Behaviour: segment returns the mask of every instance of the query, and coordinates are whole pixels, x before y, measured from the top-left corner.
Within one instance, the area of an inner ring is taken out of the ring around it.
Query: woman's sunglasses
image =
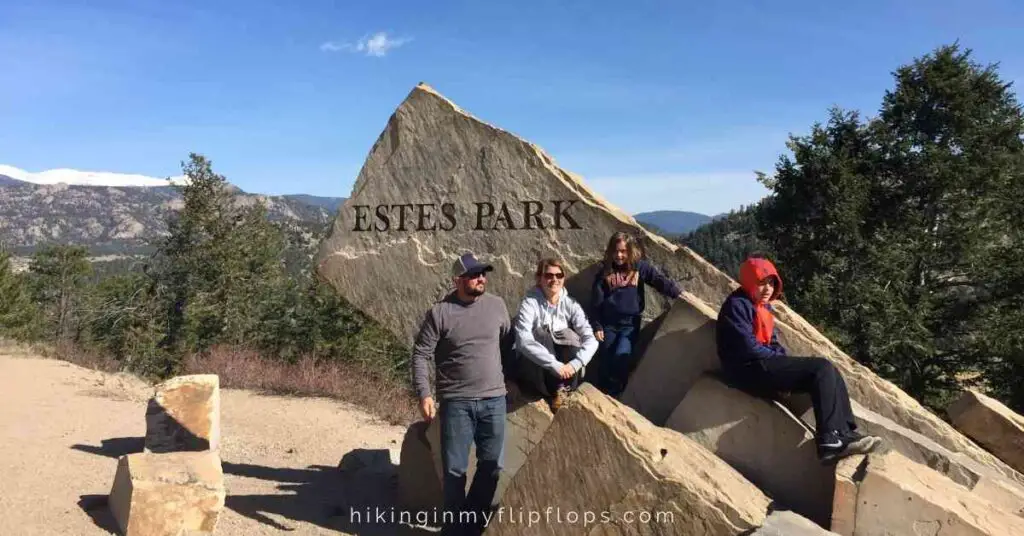
[[[565,274],[561,272],[557,273],[546,272],[543,275],[545,279],[554,279],[552,278],[563,279]]]

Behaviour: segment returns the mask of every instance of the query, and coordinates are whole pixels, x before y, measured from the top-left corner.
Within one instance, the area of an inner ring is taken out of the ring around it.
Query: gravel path
[[[324,399],[267,396],[245,391],[223,389],[222,394],[222,458],[228,497],[215,534],[247,536],[286,533],[294,535],[345,534],[373,535],[432,534],[403,526],[381,525],[366,519],[367,508],[391,512],[395,490],[395,474],[404,428],[389,425],[352,406]],[[105,535],[117,532],[106,503],[119,455],[142,450],[146,403],[152,391],[145,383],[131,376],[100,373],[55,360],[0,353],[0,535]],[[362,522],[349,516],[352,511],[362,512]]]

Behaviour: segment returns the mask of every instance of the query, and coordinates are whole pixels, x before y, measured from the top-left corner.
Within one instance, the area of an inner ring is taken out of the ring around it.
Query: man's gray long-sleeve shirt
[[[429,361],[434,360],[437,398],[441,400],[463,398],[485,398],[506,395],[503,368],[503,355],[508,355],[512,339],[511,322],[505,302],[499,297],[485,293],[470,303],[462,302],[452,293],[436,304],[426,313],[415,341],[412,354],[412,370],[415,391],[421,399],[432,394],[429,379]]]

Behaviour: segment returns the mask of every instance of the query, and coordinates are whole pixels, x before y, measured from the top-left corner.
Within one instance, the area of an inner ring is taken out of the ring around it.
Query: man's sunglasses
[[[553,273],[547,272],[543,274],[543,275],[545,279],[554,279],[552,278],[563,279],[565,274],[561,272],[557,273]]]

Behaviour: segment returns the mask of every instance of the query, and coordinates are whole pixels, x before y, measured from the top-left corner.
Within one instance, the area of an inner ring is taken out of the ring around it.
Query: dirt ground
[[[429,534],[433,532],[400,525],[382,525],[365,517],[368,509],[380,508],[392,512],[396,490],[396,469],[404,428],[385,424],[354,407],[333,400],[268,396],[225,388],[222,392],[222,460],[228,497],[215,534],[249,536],[285,533],[296,535],[343,534],[376,535]],[[146,403],[153,390],[132,376],[105,374],[58,361],[29,356],[0,354],[0,529],[1,535],[102,535],[118,533],[106,503],[119,456],[143,450]],[[362,520],[349,514],[361,511]]]

